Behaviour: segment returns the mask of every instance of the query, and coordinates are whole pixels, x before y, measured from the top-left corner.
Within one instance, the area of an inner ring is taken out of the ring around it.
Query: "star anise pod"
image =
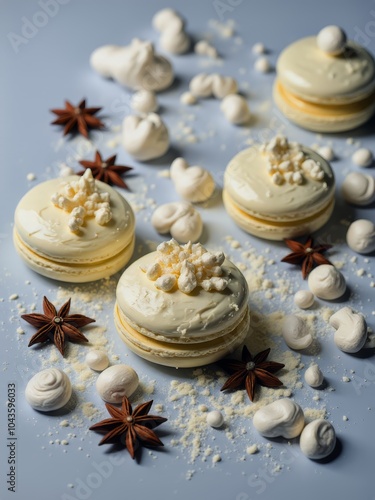
[[[78,175],[83,175],[86,169],[90,168],[95,179],[102,181],[108,184],[115,185],[119,187],[128,189],[128,187],[121,177],[121,175],[127,172],[133,168],[131,167],[120,165],[115,165],[117,155],[113,155],[105,160],[103,160],[100,152],[96,150],[95,159],[96,160],[92,161],[83,160],[79,162],[84,168],[85,170],[78,172]]]
[[[92,116],[102,109],[101,107],[86,108],[86,100],[84,99],[76,106],[72,105],[67,99],[65,102],[65,109],[51,109],[51,112],[59,117],[53,121],[52,124],[57,125],[64,125],[64,136],[71,132],[78,132],[88,139],[88,130],[91,129],[100,128],[104,127],[104,124],[98,117]]]
[[[64,345],[66,340],[77,342],[88,342],[88,339],[77,329],[90,323],[95,322],[95,320],[80,314],[69,315],[71,298],[62,306],[58,312],[53,304],[44,296],[43,303],[43,308],[44,314],[35,313],[22,315],[22,319],[39,329],[32,337],[28,345],[29,347],[37,343],[41,343],[49,340],[54,343],[62,355],[64,354]]]
[[[288,239],[285,240],[286,245],[293,251],[280,261],[292,264],[302,265],[302,277],[305,279],[311,271],[315,265],[320,265],[325,264],[332,265],[330,261],[323,256],[322,254],[332,247],[331,245],[321,245],[313,246],[313,240],[310,236],[304,245],[296,241]]]
[[[285,365],[281,363],[270,361],[266,361],[270,351],[270,348],[260,352],[253,357],[245,345],[242,351],[242,360],[226,359],[222,360],[219,364],[225,369],[233,373],[220,390],[235,389],[245,386],[249,398],[252,402],[254,398],[255,388],[257,383],[266,387],[275,388],[283,385],[281,381],[272,374],[282,369]]]
[[[151,408],[153,400],[139,405],[133,410],[128,398],[125,395],[122,402],[121,408],[108,404],[105,405],[112,418],[105,419],[93,425],[88,429],[106,433],[98,445],[119,441],[124,444],[132,458],[134,459],[136,449],[140,446],[165,446],[151,429],[155,428],[167,420],[166,418],[148,414]]]

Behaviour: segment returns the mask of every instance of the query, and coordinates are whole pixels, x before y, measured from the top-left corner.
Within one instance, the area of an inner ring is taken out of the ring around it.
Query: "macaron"
[[[203,366],[218,360],[231,352],[243,343],[249,331],[248,287],[242,272],[220,252],[214,253],[209,252],[199,243],[180,246],[174,239],[159,245],[156,251],[142,257],[127,268],[120,279],[117,288],[114,315],[116,327],[121,338],[130,349],[141,357],[154,363],[177,368]]]
[[[81,283],[108,277],[122,269],[132,256],[134,245],[135,218],[131,207],[121,194],[103,182],[95,180],[89,168],[82,177],[75,175],[46,181],[36,186],[25,194],[18,204],[15,212],[14,243],[16,250],[27,265],[36,272],[44,276],[61,281]]]
[[[283,136],[277,136],[267,143],[255,145],[238,153],[229,163],[225,171],[224,178],[223,201],[229,215],[243,230],[258,237],[271,240],[280,240],[310,234],[324,225],[331,216],[334,206],[335,178],[329,163],[314,151],[302,145],[290,142]]]
[[[276,68],[277,74],[273,93],[275,102],[279,109],[289,120],[306,129],[319,132],[337,132],[351,130],[366,122],[375,113],[375,61],[371,54],[363,47],[351,40],[347,41],[344,32],[340,38],[340,28],[332,26],[324,28],[317,36],[307,37],[294,42],[283,50],[278,59]]]

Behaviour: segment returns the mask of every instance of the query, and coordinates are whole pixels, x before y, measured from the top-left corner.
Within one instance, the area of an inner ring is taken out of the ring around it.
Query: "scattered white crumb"
[[[350,419],[345,415],[342,417],[343,421],[347,421]]]
[[[346,383],[350,382],[350,378],[346,376],[343,376],[342,379],[342,381]]]
[[[9,297],[9,300],[17,300],[19,297],[19,295],[15,293],[13,295],[12,293]]]
[[[25,334],[25,331],[20,327],[18,327],[16,331],[17,333],[21,335]]]
[[[247,455],[248,454],[252,455],[257,453],[259,450],[258,445],[256,444],[254,444],[246,448]]]
[[[220,462],[222,459],[220,455],[221,454],[215,454],[212,458],[212,463],[214,464]]]
[[[28,173],[27,176],[26,175],[28,181],[34,181],[36,179],[36,175],[33,173]]]

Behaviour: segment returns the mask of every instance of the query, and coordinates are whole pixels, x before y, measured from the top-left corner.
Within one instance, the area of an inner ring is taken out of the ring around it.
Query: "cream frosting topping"
[[[134,38],[129,46],[122,46],[108,45],[100,47],[93,52],[90,59],[90,63],[94,70],[103,76],[112,78],[121,84],[126,86],[135,90],[141,89],[159,91],[166,89],[172,84],[174,75],[172,67],[169,61],[155,52],[153,43]]]
[[[244,212],[263,219],[284,221],[289,220],[302,219],[324,208],[334,196],[334,175],[330,166],[322,157],[310,149],[300,145],[300,150],[305,157],[305,161],[311,160],[320,166],[324,174],[323,179],[318,180],[305,175],[302,184],[296,183],[283,182],[279,185],[275,183],[268,169],[268,159],[263,153],[259,144],[238,153],[227,166],[224,177],[224,183],[225,189],[233,200]]]
[[[98,224],[93,217],[87,218],[77,231],[72,232],[69,227],[69,221],[71,213],[56,208],[51,201],[51,194],[63,192],[65,187],[81,181],[79,176],[70,176],[63,179],[59,178],[41,183],[26,193],[17,206],[15,214],[15,228],[18,235],[26,246],[36,253],[57,262],[82,263],[92,263],[107,259],[120,252],[132,242],[135,224],[133,211],[125,199],[116,191],[105,183],[96,180],[95,184],[99,197],[103,195],[110,201],[111,220],[104,225]]]
[[[86,218],[93,217],[96,223],[102,226],[107,224],[111,220],[112,216],[110,205],[110,196],[108,192],[99,192],[94,178],[90,169],[87,169],[84,174],[79,180],[75,180],[66,184],[61,192],[57,192],[53,194],[51,200],[54,205],[66,212],[70,213],[70,217],[68,221],[68,227],[73,232],[78,231],[83,225]]]
[[[222,277],[222,270],[221,266],[225,259],[223,252],[212,253],[208,251],[199,243],[192,244],[191,241],[182,246],[175,240],[173,239],[169,241],[161,243],[157,248],[157,254],[154,263],[147,267],[142,269],[150,280],[155,282],[155,287],[163,291],[169,292],[177,288],[184,293],[188,294],[192,292],[199,286],[208,291],[214,290],[223,291],[228,284],[228,280]]]
[[[164,337],[192,339],[206,337],[233,329],[239,318],[243,316],[247,307],[248,291],[246,280],[238,268],[228,260],[224,260],[221,266],[222,272],[221,278],[227,280],[227,287],[222,291],[208,291],[198,286],[190,295],[183,292],[177,288],[173,293],[167,293],[155,287],[155,283],[149,279],[143,269],[147,269],[154,264],[158,254],[153,252],[144,256],[126,269],[119,281],[116,294],[118,306],[130,324],[136,329],[145,335],[151,332]]]
[[[334,57],[322,51],[317,44],[317,37],[311,36],[297,41],[287,47],[281,54],[277,63],[277,71],[280,82],[290,91],[300,96],[312,101],[323,99],[333,100],[342,99],[359,99],[375,90],[375,62],[369,51],[352,41],[348,41],[343,53]]]

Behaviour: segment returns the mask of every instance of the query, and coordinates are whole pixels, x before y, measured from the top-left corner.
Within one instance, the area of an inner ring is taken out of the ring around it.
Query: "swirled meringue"
[[[230,123],[241,125],[249,121],[250,115],[250,111],[248,106],[247,101],[244,97],[237,94],[228,94],[222,101],[220,107],[226,118]]]
[[[277,400],[261,408],[254,414],[253,423],[258,432],[264,436],[269,438],[282,437],[289,439],[299,436],[304,426],[304,414],[299,405],[290,399],[285,398],[283,399]]]
[[[71,382],[66,373],[59,369],[55,368],[49,368],[39,372],[30,379],[25,390],[25,396],[28,403],[36,410],[44,412],[56,410],[63,407],[70,399],[72,392]]]
[[[206,170],[198,166],[190,166],[185,159],[179,157],[172,162],[170,169],[170,175],[176,190],[179,195],[186,200],[195,203],[206,201],[211,197],[215,189],[215,183],[211,174]]]
[[[303,430],[300,437],[300,444],[301,450],[309,459],[321,459],[330,455],[334,450],[336,443],[336,436],[335,431],[331,423],[323,419],[318,419],[309,423]]]
[[[346,201],[355,205],[367,205],[372,203],[375,199],[375,179],[373,176],[361,173],[362,172],[350,172],[345,178],[342,185],[342,190],[343,196]]]
[[[158,114],[151,113],[144,117],[136,115],[130,115],[126,117],[123,122],[123,145],[126,151],[139,161],[145,161],[157,158],[165,154],[169,147],[169,136],[167,128]]]
[[[344,277],[341,272],[331,265],[324,264],[317,267],[309,274],[308,281],[309,288],[313,294],[319,298],[327,300],[333,300],[342,296],[346,290],[346,282]]]
[[[165,58],[155,53],[153,43],[134,38],[129,46],[122,46],[108,45],[100,47],[91,54],[90,63],[93,69],[103,76],[108,78],[112,78],[121,84],[135,90],[141,89],[157,91],[163,90],[167,88],[172,84],[174,76],[172,67],[169,61]]]
[[[161,234],[165,234],[170,233],[172,237],[180,243],[195,242],[199,240],[203,229],[203,223],[199,213],[189,202],[176,202],[172,203],[169,203],[159,206],[154,212],[151,219],[151,222],[154,228]]]
[[[370,253],[375,250],[375,224],[371,220],[365,219],[358,219],[350,225],[346,235],[346,240],[349,247],[356,252],[362,254]]]
[[[191,42],[189,35],[185,31],[185,22],[181,16],[177,12],[170,8],[166,8],[156,13],[153,18],[152,23],[154,28],[161,33],[160,42],[163,49],[173,54],[181,54],[186,52],[189,50]]]

